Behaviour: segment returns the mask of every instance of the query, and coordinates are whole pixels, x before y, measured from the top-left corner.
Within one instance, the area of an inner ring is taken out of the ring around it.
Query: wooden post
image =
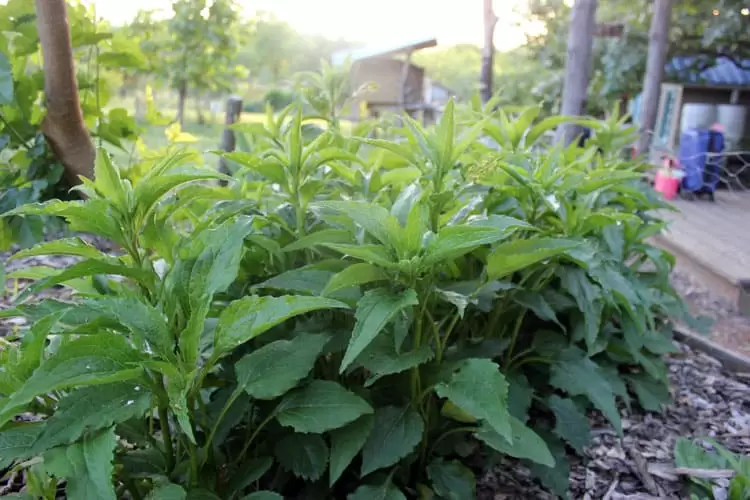
[[[654,4],[654,12],[650,27],[646,74],[644,78],[643,91],[640,106],[640,123],[639,132],[640,136],[637,147],[637,154],[648,154],[652,139],[658,113],[662,82],[667,53],[670,21],[673,4],[673,0],[656,0]]]
[[[227,101],[225,119],[225,128],[223,132],[220,149],[227,152],[235,151],[236,143],[236,139],[234,131],[229,127],[233,124],[238,122],[242,111],[243,103],[242,99],[237,96],[230,96]],[[230,173],[226,160],[222,157],[219,161],[219,172],[226,174]]]
[[[410,49],[406,54],[404,65],[402,68],[401,80],[400,99],[400,104],[402,108],[402,111],[406,112],[406,105],[408,81],[409,72],[411,65],[411,60],[412,52]]]
[[[579,116],[583,114],[589,84],[592,61],[592,50],[595,27],[595,18],[598,0],[576,0],[571,13],[567,46],[567,58],[566,62],[561,111],[562,116]],[[566,146],[580,133],[580,127],[570,124],[564,124],[558,128],[556,140],[563,141]]]

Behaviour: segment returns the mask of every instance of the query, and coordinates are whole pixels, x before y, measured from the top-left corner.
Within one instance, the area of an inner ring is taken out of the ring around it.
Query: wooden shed
[[[371,47],[349,51],[342,51],[334,54],[333,60],[334,64],[343,62],[348,59],[351,61],[351,82],[355,89],[367,84],[374,84],[374,88],[360,95],[351,107],[349,118],[355,120],[363,118],[363,111],[370,116],[377,116],[387,112],[406,111],[409,115],[430,121],[434,116],[433,104],[425,99],[425,87],[430,88],[423,68],[412,63],[411,56],[416,51],[436,46],[438,42],[434,38],[401,44],[397,46],[377,48]]]

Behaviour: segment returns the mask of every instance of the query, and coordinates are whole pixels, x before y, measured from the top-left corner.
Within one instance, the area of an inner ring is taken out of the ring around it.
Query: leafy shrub
[[[714,450],[710,453],[696,441],[692,441],[685,438],[679,438],[675,444],[674,452],[675,456],[675,465],[690,474],[691,486],[690,490],[691,500],[726,498],[730,500],[742,500],[750,497],[750,459],[746,456],[740,456],[728,450],[712,439],[703,439]],[[730,472],[732,476],[728,486],[728,491],[723,496],[717,495],[710,477],[718,478],[727,476],[716,472]]]
[[[523,459],[546,485],[564,496],[567,485],[567,448],[580,454],[589,440],[588,410],[601,411],[621,434],[618,401],[629,405],[631,393],[646,410],[657,410],[668,398],[666,370],[660,356],[672,349],[666,317],[683,315],[684,308],[667,281],[673,259],[646,241],[662,227],[652,210],[665,207],[638,184],[643,166],[620,160],[619,148],[633,137],[618,121],[589,123],[598,131],[590,149],[533,149],[538,138],[564,120],[556,117],[537,121],[537,109],[511,115],[478,105],[457,111],[451,102],[437,126],[427,129],[407,118],[403,129],[363,123],[346,138],[334,127],[309,138],[302,132],[307,120],[298,108],[289,108],[255,131],[253,152],[223,153],[240,168],[225,188],[201,182],[219,175],[187,166],[186,155],[170,154],[134,182],[124,181],[103,152],[97,160],[96,181],[83,184],[87,202],[53,202],[16,208],[11,215],[57,215],[67,218],[72,228],[110,238],[124,250],[121,256],[104,255],[76,238],[46,243],[15,255],[75,254],[84,260],[63,271],[23,270],[24,275],[44,276],[18,298],[18,307],[1,316],[25,315],[33,326],[0,354],[0,466],[27,470],[27,493],[46,498],[64,480],[69,498],[112,498],[124,494],[153,498],[339,498],[474,497],[475,479],[466,459],[479,451]],[[77,290],[77,301],[23,302],[29,294],[61,283]]]

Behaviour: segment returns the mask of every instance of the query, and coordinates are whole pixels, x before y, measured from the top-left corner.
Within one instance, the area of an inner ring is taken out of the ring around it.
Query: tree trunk
[[[186,101],[187,93],[187,82],[183,80],[179,83],[178,92],[178,98],[177,121],[182,128],[184,125],[184,117]]]
[[[195,104],[197,116],[198,124],[203,126],[205,123],[205,118],[203,114],[203,111],[201,107],[202,104],[201,99],[201,93],[196,89],[195,96]]]
[[[45,85],[46,115],[42,124],[42,130],[53,153],[63,166],[68,180],[75,184],[80,183],[79,176],[93,178],[95,155],[94,145],[84,122],[79,97],[73,59],[70,33],[65,0],[35,0],[38,33],[42,50]]]
[[[597,0],[576,0],[571,13],[570,23],[567,44],[567,53],[561,111],[562,116],[581,116],[584,111],[591,70],[593,40],[595,29],[595,20],[597,5]],[[572,124],[564,124],[558,128],[556,140],[568,145],[581,132],[580,127]]]
[[[233,129],[229,128],[234,124],[238,122],[242,111],[243,103],[242,99],[236,96],[230,96],[227,101],[226,106],[225,125],[220,146],[220,150],[231,152],[235,150],[236,144],[236,137]],[[219,164],[219,172],[226,174],[230,173],[226,160],[220,157]]]
[[[661,90],[661,86],[668,47],[668,41],[670,21],[673,4],[673,0],[655,0],[654,5],[654,10],[650,28],[646,73],[645,75],[639,113],[640,119],[639,133],[640,135],[636,151],[640,154],[648,154],[657,117]]]
[[[485,103],[491,99],[493,92],[494,54],[495,50],[494,45],[494,35],[495,29],[498,19],[493,10],[492,0],[484,0],[483,16],[484,32],[484,41],[481,64],[480,77],[480,90],[482,101]]]

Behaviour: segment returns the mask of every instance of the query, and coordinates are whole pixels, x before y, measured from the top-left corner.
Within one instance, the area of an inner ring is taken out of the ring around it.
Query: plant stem
[[[474,432],[476,429],[476,427],[470,426],[464,426],[451,429],[445,432],[436,439],[432,444],[429,449],[428,456],[431,456],[437,446],[442,440],[451,435],[461,432]]]
[[[526,314],[526,308],[518,316],[516,320],[512,334],[511,341],[507,351],[504,367],[507,370],[513,355],[522,324]]]
[[[450,337],[454,330],[457,323],[460,318],[460,314],[457,310],[447,329],[441,343],[439,343],[436,355],[436,360],[438,364],[442,361],[443,355],[445,350],[448,346],[448,341]]]
[[[166,406],[160,404],[158,408],[159,421],[163,437],[164,450],[167,457],[167,469],[171,472],[175,465],[175,459],[171,433],[169,424],[168,411]]]
[[[205,447],[207,451],[211,449],[211,446],[216,433],[221,422],[230,408],[234,403],[242,392],[238,387],[231,396],[220,412],[214,425],[210,432],[209,436],[206,442]]]
[[[259,424],[250,436],[235,461],[235,464],[240,463],[246,454],[250,446],[261,430],[274,418],[275,414],[272,412]]]

